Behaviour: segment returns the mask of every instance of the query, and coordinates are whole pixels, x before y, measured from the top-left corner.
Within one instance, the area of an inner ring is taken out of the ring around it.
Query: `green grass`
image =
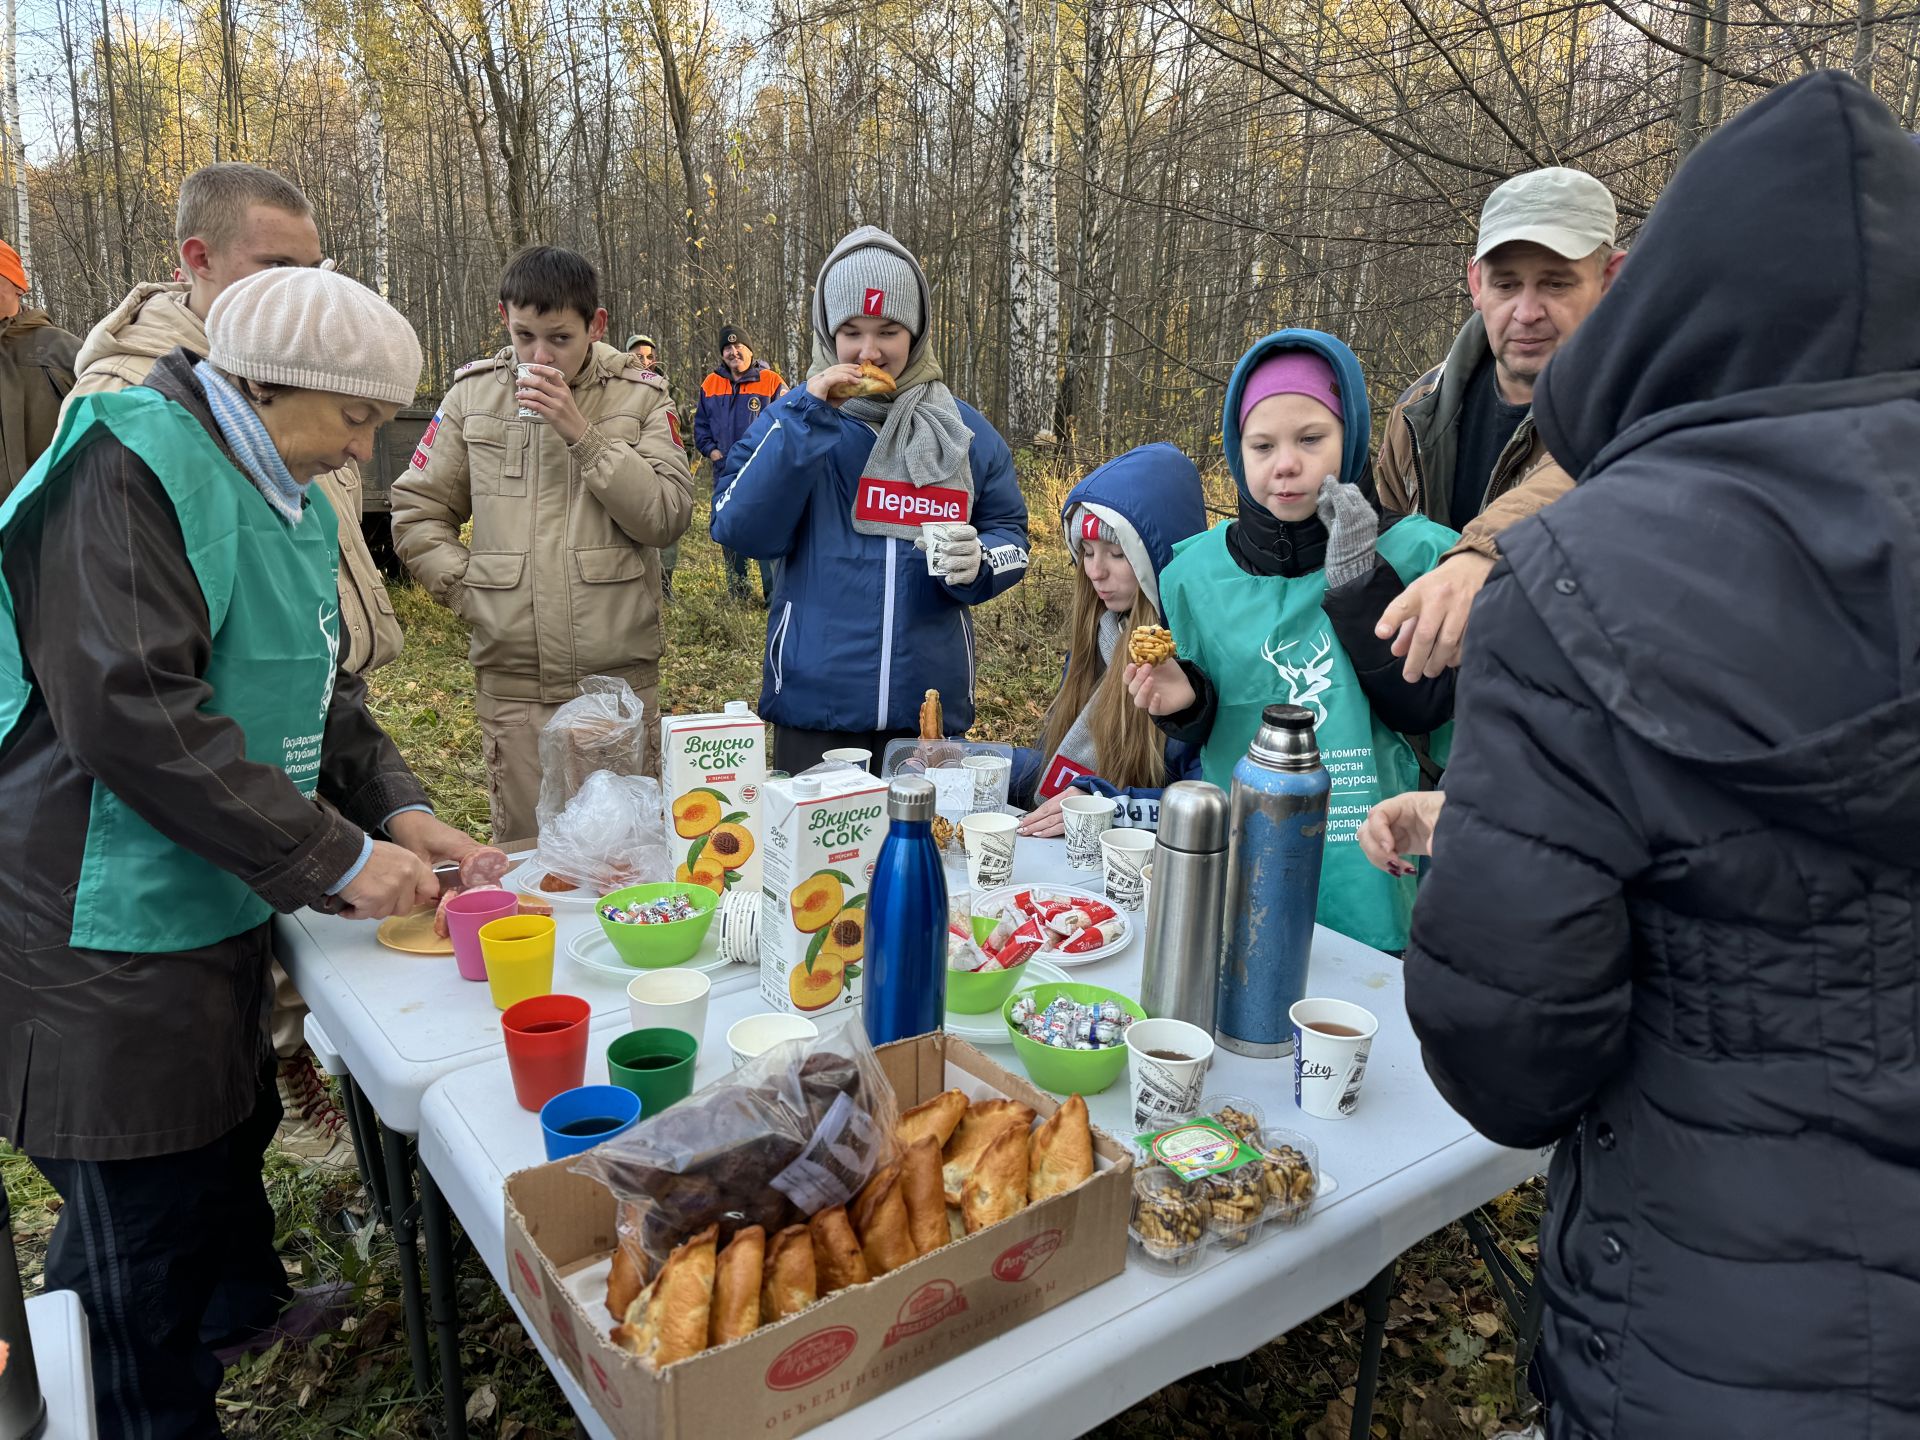
[[[302,1351],[273,1351],[229,1370],[220,1400],[231,1435],[289,1440],[426,1435],[437,1430],[438,1401],[414,1398],[392,1246],[384,1230],[364,1228],[366,1205],[356,1180],[336,1180],[274,1156],[266,1172],[283,1254],[296,1285],[344,1277],[358,1288],[348,1325]],[[1515,1413],[1512,1331],[1463,1229],[1456,1224],[1415,1246],[1404,1259],[1391,1311],[1373,1435],[1418,1440],[1491,1434]],[[1347,1302],[1237,1363],[1188,1377],[1092,1431],[1103,1440],[1245,1440],[1274,1436],[1346,1440],[1362,1324],[1358,1303]],[[373,709],[425,782],[443,818],[480,834],[486,831],[485,784],[461,625],[412,585],[394,585],[392,595],[408,636],[405,654],[373,679]],[[1032,744],[1056,682],[1071,585],[1070,565],[1055,517],[1073,476],[1040,471],[1025,482],[1033,515],[1033,566],[1025,582],[978,613],[978,737]],[[765,612],[728,600],[719,551],[707,540],[703,507],[684,541],[668,623],[661,701],[671,714],[757,697]],[[462,1258],[456,1300],[474,1436],[519,1440],[576,1433],[566,1404],[477,1257]],[[26,1160],[0,1146],[0,1160],[29,1294],[41,1288],[46,1241],[57,1216],[58,1199]],[[1530,1258],[1542,1196],[1536,1183],[1491,1206],[1497,1229]],[[342,1215],[364,1227],[351,1234]]]

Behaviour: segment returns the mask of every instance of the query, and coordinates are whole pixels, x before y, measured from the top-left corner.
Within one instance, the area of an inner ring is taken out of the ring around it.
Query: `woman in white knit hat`
[[[437,893],[428,858],[459,858],[475,845],[427,813],[422,788],[366,710],[361,680],[339,669],[336,524],[313,477],[370,455],[375,429],[415,394],[422,352],[405,318],[368,289],[336,273],[288,267],[260,272],[227,288],[208,315],[209,357],[173,350],[140,387],[80,401],[0,514],[0,814],[0,915],[0,1137],[28,1153],[65,1201],[46,1265],[49,1287],[78,1290],[89,1314],[100,1434],[163,1437],[220,1434],[214,1400],[222,1366],[198,1339],[211,1295],[234,1267],[272,1264],[273,1216],[260,1180],[261,1155],[279,1117],[265,1032],[270,914],[313,905],[367,918],[403,913]]]

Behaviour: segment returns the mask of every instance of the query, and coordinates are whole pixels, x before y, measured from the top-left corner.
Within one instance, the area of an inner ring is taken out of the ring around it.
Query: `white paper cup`
[[[699,1040],[704,1036],[711,985],[709,977],[702,972],[680,969],[663,969],[635,976],[627,988],[632,1029],[666,1028],[684,1031]]]
[[[994,811],[971,814],[963,818],[960,827],[967,856],[969,885],[976,891],[997,888],[1011,882],[1017,822],[1015,817]]]
[[[858,747],[842,747],[824,751],[822,755],[823,761],[835,761],[847,763],[863,770],[870,770],[873,755],[871,750]]]
[[[739,1068],[776,1045],[789,1040],[818,1038],[818,1027],[804,1017],[778,1012],[763,1012],[738,1020],[727,1031],[727,1041],[735,1068]]]
[[[1142,867],[1142,914],[1151,915],[1151,901],[1153,886],[1153,864],[1150,862]]]
[[[1007,803],[1009,795],[1011,762],[1009,757],[994,755],[976,755],[963,758],[962,766],[973,774],[972,810],[977,811],[998,811]]]
[[[940,562],[942,547],[950,538],[955,527],[948,522],[923,523],[921,527],[925,546],[927,573],[932,576],[943,575],[944,569]]]
[[[1192,1118],[1201,1103],[1206,1075],[1214,1049],[1213,1039],[1204,1029],[1183,1021],[1161,1018],[1134,1022],[1127,1032],[1128,1067],[1133,1123],[1139,1133],[1158,1131]],[[1148,1052],[1157,1050],[1187,1057],[1183,1060],[1152,1056]]]
[[[1100,836],[1112,827],[1114,803],[1111,798],[1086,794],[1077,790],[1064,795],[1061,800],[1061,811],[1070,867],[1078,870],[1095,870],[1101,867]]]
[[[522,382],[550,368],[527,362],[516,364],[516,388]],[[521,405],[516,411],[517,417],[537,423],[545,423],[545,417],[539,412]]]
[[[1296,1105],[1308,1115],[1329,1119],[1344,1118],[1354,1113],[1378,1020],[1365,1008],[1337,999],[1308,998],[1294,1003],[1288,1011],[1294,1038],[1294,1084]]]
[[[1104,875],[1104,892],[1110,903],[1125,911],[1138,912],[1143,906],[1145,885],[1143,872],[1150,860],[1156,838],[1152,831],[1110,828],[1099,835]]]

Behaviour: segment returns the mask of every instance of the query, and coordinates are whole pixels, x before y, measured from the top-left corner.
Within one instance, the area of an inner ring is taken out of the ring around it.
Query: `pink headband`
[[[1283,394],[1298,394],[1320,402],[1337,418],[1344,420],[1337,379],[1330,363],[1317,353],[1299,348],[1279,352],[1260,362],[1247,379],[1240,402],[1239,420],[1243,427],[1254,407],[1264,399]]]

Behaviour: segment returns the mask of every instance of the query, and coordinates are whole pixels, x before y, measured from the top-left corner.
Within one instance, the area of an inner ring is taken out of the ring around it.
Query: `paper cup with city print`
[[[1060,806],[1070,867],[1079,870],[1095,870],[1101,867],[1100,837],[1113,825],[1114,803],[1111,798],[1072,790],[1062,796]]]
[[[1004,887],[1011,880],[1017,823],[1015,817],[997,812],[982,812],[966,816],[960,824],[967,857],[969,883],[975,891]]]
[[[1353,1115],[1378,1023],[1375,1016],[1363,1007],[1340,1000],[1310,997],[1294,1003],[1288,1011],[1294,1035],[1294,1082],[1296,1104],[1308,1115],[1329,1120]]]
[[[1192,1118],[1202,1101],[1206,1074],[1214,1051],[1214,1041],[1204,1029],[1169,1017],[1135,1021],[1127,1032],[1128,1068],[1134,1127],[1140,1132],[1158,1131]]]
[[[973,811],[999,811],[1007,802],[1009,796],[1011,761],[1009,757],[996,755],[976,755],[966,757],[961,764],[973,775],[973,789],[971,807]]]
[[[927,569],[929,576],[941,576],[944,572],[943,549],[957,527],[951,523],[932,522],[921,525]]]
[[[1154,832],[1131,829],[1109,829],[1100,836],[1106,898],[1119,909],[1137,913],[1142,907],[1145,883],[1143,872],[1150,859],[1155,842]]]

